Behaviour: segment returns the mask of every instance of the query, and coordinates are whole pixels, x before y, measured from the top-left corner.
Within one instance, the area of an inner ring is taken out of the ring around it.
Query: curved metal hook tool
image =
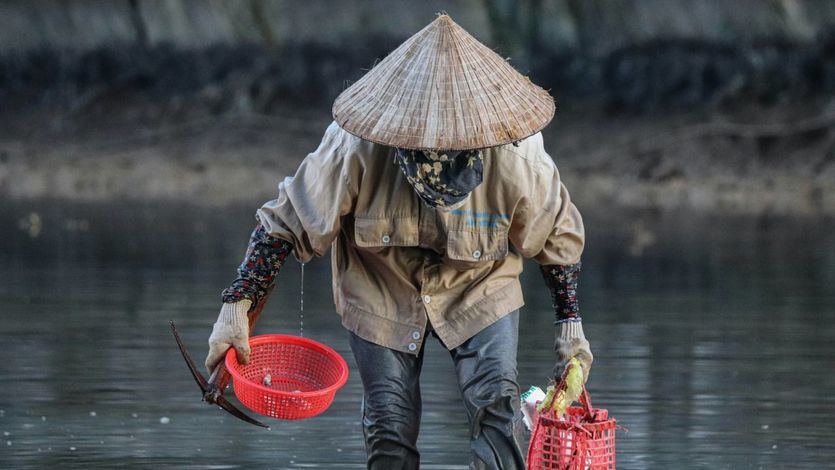
[[[216,366],[208,381],[204,377],[193,361],[179,335],[173,321],[169,321],[170,325],[179,349],[193,377],[200,388],[203,395],[202,400],[208,403],[213,404],[223,409],[237,418],[254,425],[269,429],[269,426],[247,415],[230,402],[222,394],[231,379],[231,375],[226,368],[223,360]],[[273,285],[261,296],[261,300],[252,306],[247,313],[249,321],[249,329],[251,334],[259,317],[274,286]]]
[[[223,391],[226,387],[230,378],[229,373],[222,362],[218,365],[208,381],[204,377],[199,371],[181,339],[174,323],[170,321],[171,329],[181,353],[192,375],[203,393],[203,401],[216,405],[239,419],[254,425],[270,429],[269,426],[247,415],[226,399],[223,395]]]

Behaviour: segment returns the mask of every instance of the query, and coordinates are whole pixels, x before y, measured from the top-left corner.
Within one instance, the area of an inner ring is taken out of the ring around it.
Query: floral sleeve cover
[[[255,304],[261,299],[275,282],[275,278],[293,248],[292,244],[284,240],[270,236],[259,222],[252,233],[246,254],[238,270],[238,276],[229,287],[222,292],[222,302],[227,303],[233,303],[247,298]]]
[[[581,268],[581,262],[564,266],[558,265],[541,265],[540,268],[547,286],[551,293],[553,306],[555,311],[556,319],[555,324],[567,321],[575,321],[580,319],[579,312],[579,303],[577,297],[577,287],[579,275]]]

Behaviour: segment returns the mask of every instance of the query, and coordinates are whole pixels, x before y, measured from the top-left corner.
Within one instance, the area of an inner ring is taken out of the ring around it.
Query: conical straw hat
[[[541,130],[553,117],[555,110],[553,98],[544,90],[519,73],[496,53],[478,41],[446,15],[441,16],[407,40],[361,78],[337,97],[333,107],[333,119],[345,130],[363,139],[398,148],[429,150],[462,150],[491,147],[520,140]]]

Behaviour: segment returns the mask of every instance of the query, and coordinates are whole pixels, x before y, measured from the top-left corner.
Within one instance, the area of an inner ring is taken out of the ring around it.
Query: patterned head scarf
[[[395,161],[419,196],[428,204],[434,207],[448,208],[462,202],[472,190],[476,188],[482,181],[483,171],[483,154],[480,149],[460,151],[422,151],[396,148]]]

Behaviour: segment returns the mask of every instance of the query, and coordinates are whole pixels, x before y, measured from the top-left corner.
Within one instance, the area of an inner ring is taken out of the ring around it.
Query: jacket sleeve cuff
[[[541,265],[540,268],[552,298],[552,305],[555,311],[556,323],[566,320],[573,319],[579,319],[579,302],[577,298],[577,288],[581,266],[581,261],[570,265]]]

